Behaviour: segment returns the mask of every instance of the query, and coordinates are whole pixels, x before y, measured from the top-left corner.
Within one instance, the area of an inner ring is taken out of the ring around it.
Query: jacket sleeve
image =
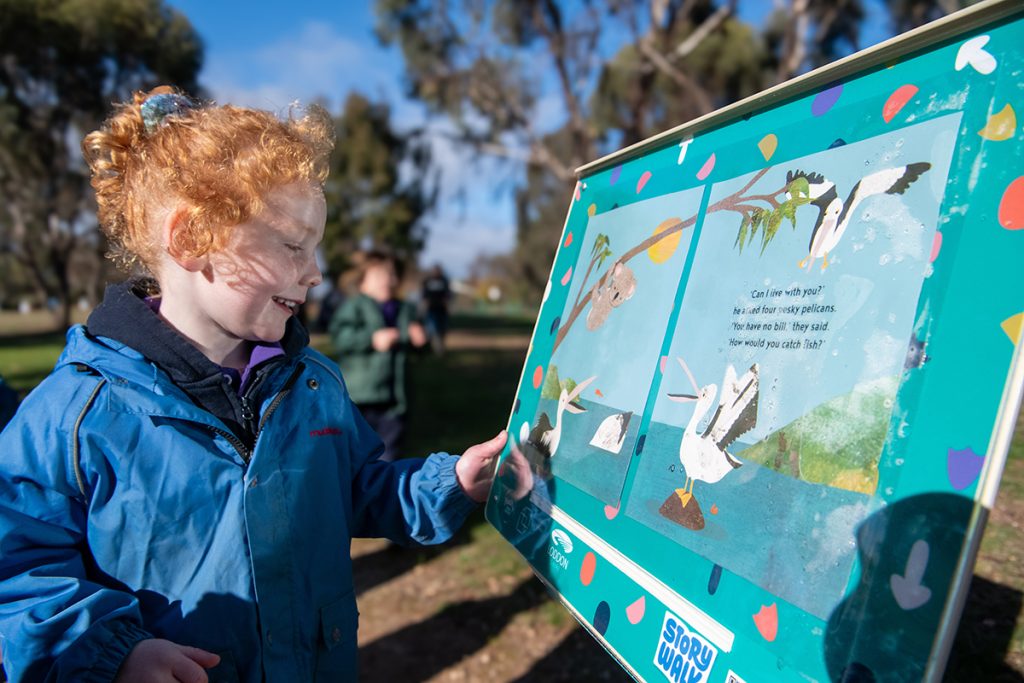
[[[372,337],[374,330],[361,309],[361,303],[358,296],[347,299],[339,308],[330,322],[329,333],[333,345],[336,351],[342,354],[367,353],[372,351]]]
[[[82,391],[63,387],[53,374],[30,395],[0,437],[0,569],[0,630],[4,666],[10,681],[111,682],[125,657],[139,640],[153,637],[143,629],[137,601],[132,594],[100,585],[87,569],[86,504],[76,483],[71,462],[71,448],[74,426],[98,380]],[[70,383],[86,386],[84,379]]]
[[[456,478],[455,467],[458,457],[444,453],[435,453],[424,459],[403,459],[393,462],[377,460],[384,446],[352,403],[348,402],[352,426],[349,443],[352,489],[352,532],[356,537],[384,537],[400,544],[435,544],[445,542],[462,526],[470,512],[478,505],[464,493]]]

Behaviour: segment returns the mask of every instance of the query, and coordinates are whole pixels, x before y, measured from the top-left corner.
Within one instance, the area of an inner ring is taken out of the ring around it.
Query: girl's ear
[[[179,206],[167,214],[162,227],[162,238],[167,253],[174,262],[182,268],[190,272],[200,272],[207,266],[208,260],[205,255],[197,256],[181,248],[182,236],[187,227],[186,223],[187,217],[187,208]]]

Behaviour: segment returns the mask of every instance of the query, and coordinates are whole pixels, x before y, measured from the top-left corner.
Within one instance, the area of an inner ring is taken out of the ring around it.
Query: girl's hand
[[[220,660],[219,656],[201,649],[177,644],[164,639],[146,639],[136,644],[122,664],[113,683],[209,683],[205,670],[216,666]]]
[[[507,439],[507,432],[503,430],[492,439],[483,443],[475,445],[466,450],[456,463],[456,477],[465,494],[477,502],[482,502],[486,499],[494,472],[497,458],[504,446]]]

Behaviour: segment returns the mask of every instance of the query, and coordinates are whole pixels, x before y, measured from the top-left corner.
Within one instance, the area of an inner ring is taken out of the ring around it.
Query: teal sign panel
[[[589,631],[637,680],[679,683],[781,680],[901,681],[940,677],[1014,424],[1024,373],[1016,351],[1024,317],[1024,169],[1018,112],[1024,113],[1024,17],[1018,4],[991,2],[581,169],[509,423],[513,444],[502,457],[486,515]]]

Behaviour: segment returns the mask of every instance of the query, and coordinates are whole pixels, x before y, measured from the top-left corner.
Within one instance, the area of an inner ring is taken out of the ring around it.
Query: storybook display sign
[[[907,680],[941,677],[987,512],[992,504],[1018,406],[1023,374],[1016,350],[1024,318],[1024,136],[1015,116],[1024,110],[1024,16],[1018,3],[989,2],[582,168],[511,415],[509,441],[488,503],[487,516],[583,624],[635,678],[648,681]]]

